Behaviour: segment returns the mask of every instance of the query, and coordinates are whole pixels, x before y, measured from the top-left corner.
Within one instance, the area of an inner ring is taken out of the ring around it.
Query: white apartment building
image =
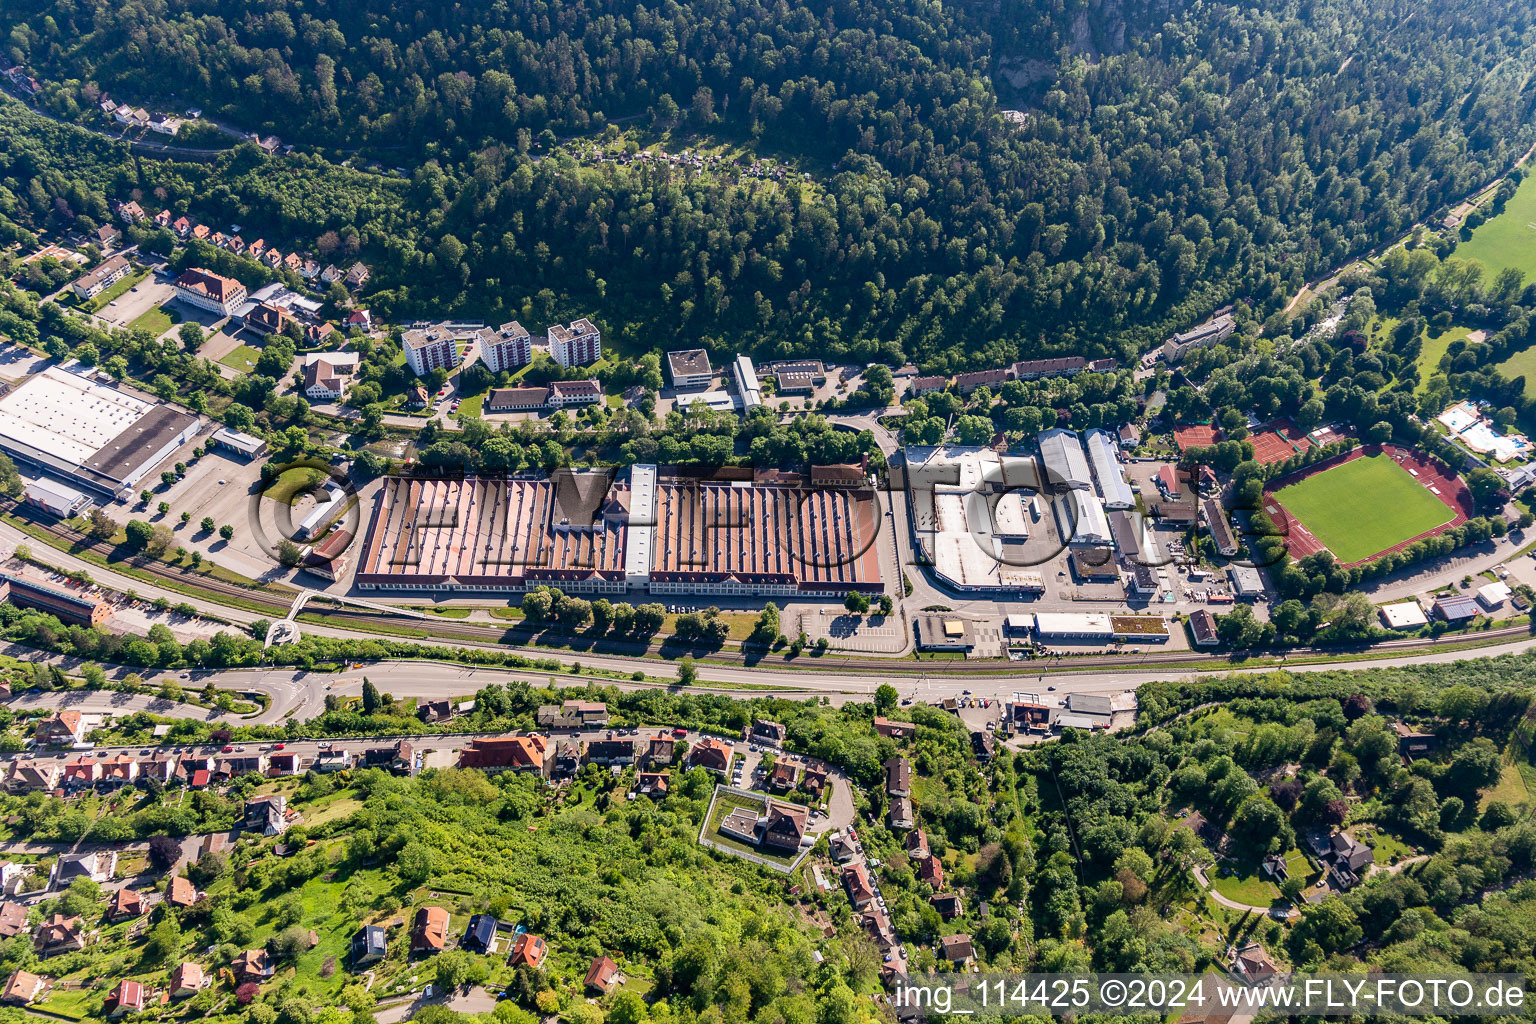
[[[403,346],[408,366],[419,377],[425,377],[436,369],[451,370],[459,364],[460,356],[455,338],[452,333],[442,327],[408,330],[403,336]]]
[[[480,360],[493,373],[510,372],[532,361],[532,344],[529,332],[516,321],[511,321],[495,329],[485,328],[476,333],[480,343]]]
[[[574,320],[568,327],[557,324],[550,327],[547,332],[551,356],[559,364],[566,367],[590,365],[601,359],[601,345],[600,332],[587,318]]]

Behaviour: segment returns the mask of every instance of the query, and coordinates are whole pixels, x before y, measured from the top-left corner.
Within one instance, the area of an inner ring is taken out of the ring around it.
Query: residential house
[[[94,240],[101,249],[110,249],[118,243],[122,236],[120,231],[114,226],[110,224],[104,224],[96,229],[93,235]]]
[[[537,709],[535,718],[538,725],[545,728],[567,729],[582,728],[600,728],[607,725],[609,718],[608,710],[604,702],[570,700],[558,705],[545,705]]]
[[[83,950],[86,945],[86,937],[80,916],[68,917],[61,914],[54,914],[39,925],[34,933],[34,947],[38,955],[43,958]]]
[[[819,797],[826,785],[829,774],[827,767],[819,764],[812,766],[807,766],[802,774],[800,784],[802,789],[814,796]]]
[[[142,1012],[144,1008],[144,988],[140,982],[125,979],[119,982],[104,1000],[103,1009],[108,1017],[115,1017],[130,1013]]]
[[[216,774],[225,779],[233,779],[246,774],[264,775],[267,768],[267,756],[263,754],[237,754],[219,756],[215,761]]]
[[[1438,748],[1438,738],[1433,734],[1414,730],[1400,719],[1393,722],[1393,729],[1398,741],[1399,753],[1406,757],[1421,756],[1432,752]]]
[[[1330,853],[1327,877],[1329,884],[1340,891],[1348,890],[1362,881],[1374,863],[1374,851],[1349,833],[1341,831],[1333,834],[1330,840]]]
[[[266,250],[261,259],[272,269],[278,269],[282,267],[285,258],[283,253],[275,247],[271,247]]]
[[[930,903],[944,920],[950,920],[963,915],[963,904],[960,896],[952,893],[936,893],[930,897]]]
[[[490,952],[497,933],[498,922],[491,914],[478,913],[471,916],[467,929],[460,943],[460,948],[471,952],[484,954]]]
[[[232,961],[231,968],[238,981],[243,983],[253,981],[258,983],[272,977],[275,972],[275,967],[264,948],[244,951]]]
[[[283,263],[287,270],[296,274],[301,272],[305,264],[304,257],[291,251],[284,259]]]
[[[1214,646],[1220,644],[1220,638],[1215,617],[1207,609],[1198,609],[1190,614],[1188,622],[1195,646]]]
[[[13,1005],[24,1005],[39,1001],[49,990],[52,984],[50,980],[18,969],[10,975],[5,984],[4,990],[0,994],[0,1000]]]
[[[941,938],[939,945],[942,958],[952,963],[959,964],[966,964],[975,956],[970,935],[966,934],[958,934]]]
[[[768,790],[784,794],[794,788],[798,772],[795,765],[787,761],[781,760],[774,764],[768,775],[766,782]]]
[[[207,983],[207,978],[201,966],[191,961],[184,961],[175,968],[170,977],[167,990],[172,998],[184,998],[197,994]]]
[[[676,748],[676,738],[668,732],[660,732],[649,741],[646,754],[647,761],[652,764],[669,765],[673,760]]]
[[[53,760],[13,761],[5,784],[9,791],[14,793],[35,791],[50,792],[60,788],[64,770],[62,765]]]
[[[929,856],[930,850],[925,830],[915,829],[906,836],[905,843],[906,852],[910,858],[917,859]]]
[[[227,241],[227,248],[232,252],[238,254],[243,254],[247,251],[247,246],[242,236],[237,234],[229,237]]]
[[[846,863],[857,856],[857,849],[852,839],[843,832],[839,831],[832,834],[829,840],[829,848],[835,863]]]
[[[586,745],[585,758],[587,762],[602,765],[621,765],[634,763],[636,759],[635,741],[628,739],[614,738],[610,734],[609,738],[595,740]]]
[[[844,869],[842,879],[854,910],[860,910],[874,899],[875,893],[865,865],[861,862],[847,865]]]
[[[509,966],[515,967],[525,964],[531,969],[538,970],[547,955],[547,945],[541,937],[525,932],[517,936],[513,944],[507,961]]]
[[[178,118],[159,112],[149,115],[148,126],[152,132],[174,137],[179,134],[181,122]]]
[[[886,787],[887,793],[894,797],[908,797],[911,793],[911,776],[910,765],[906,758],[897,756],[889,759],[885,762],[887,780]]]
[[[28,922],[28,908],[21,904],[7,901],[0,903],[0,938],[11,938],[29,933],[30,929]]]
[[[304,328],[304,337],[306,344],[313,346],[329,343],[336,330],[335,326],[326,320],[315,323],[307,324]]]
[[[135,201],[131,200],[120,205],[116,211],[119,217],[124,223],[131,224],[136,223],[144,219],[146,215],[140,204]]]
[[[444,947],[449,926],[450,918],[448,911],[442,907],[432,906],[423,906],[416,912],[411,937],[411,954],[416,955],[430,955],[441,951]]]
[[[321,272],[321,268],[317,261],[312,259],[306,258],[299,269],[299,273],[304,280],[313,280],[319,276]]]
[[[731,750],[725,743],[713,737],[705,737],[693,746],[689,753],[689,765],[701,767],[724,775],[728,770],[731,760]]]
[[[115,875],[118,862],[118,853],[114,850],[81,854],[70,853],[61,855],[54,868],[54,883],[56,888],[64,888],[77,877],[85,877],[99,884],[108,881]]]
[[[580,763],[580,747],[576,741],[568,739],[562,739],[556,742],[552,773],[552,777],[559,778],[569,778],[574,776],[579,769]]]
[[[899,796],[892,799],[888,817],[888,822],[891,828],[899,830],[911,829],[916,826],[915,810],[909,797]]]
[[[206,241],[209,237],[211,233],[210,229],[204,224],[197,224],[192,231],[192,238],[201,241]]]
[[[453,717],[454,711],[453,702],[449,700],[441,700],[437,701],[428,701],[420,704],[417,709],[417,718],[426,724],[435,724],[447,721]]]
[[[72,759],[64,767],[64,789],[70,793],[94,787],[101,778],[101,762],[89,757]]]
[[[917,873],[919,878],[937,890],[943,888],[945,879],[942,864],[938,857],[929,854],[917,860]]]
[[[185,239],[190,236],[193,225],[191,221],[185,216],[181,216],[174,221],[173,225],[173,229],[180,238]]]
[[[285,831],[289,826],[285,795],[278,794],[264,797],[253,798],[246,801],[240,831],[251,832],[264,836],[275,836]]]
[[[1237,973],[1252,983],[1262,983],[1277,975],[1280,970],[1264,948],[1257,943],[1250,943],[1235,951],[1233,962],[1233,966]]]
[[[117,891],[110,900],[107,914],[108,920],[119,921],[140,916],[145,912],[144,899],[140,893],[130,888],[125,887]]]
[[[268,248],[263,238],[259,238],[247,245],[246,254],[253,259],[257,259],[261,258]]]
[[[85,721],[81,712],[71,709],[56,711],[53,715],[39,723],[34,733],[34,737],[38,746],[49,746],[60,747],[77,745],[84,742],[86,731]]]
[[[0,861],[0,893],[7,895],[16,895],[20,890],[23,882],[34,869],[31,865],[8,861]]]
[[[367,282],[371,274],[367,267],[360,262],[356,262],[348,270],[344,278],[344,283],[349,290],[356,291],[362,288]]]
[[[166,891],[166,901],[171,906],[184,909],[194,906],[197,900],[198,894],[194,885],[189,878],[177,875],[172,877]]]
[[[100,762],[100,785],[106,789],[115,789],[131,784],[138,778],[140,771],[139,761],[129,755],[123,754],[116,757],[106,759]]]
[[[289,324],[293,322],[287,311],[278,306],[264,302],[259,304],[244,317],[244,323],[247,328],[264,335],[285,333]]]
[[[808,809],[802,806],[770,801],[760,842],[764,846],[794,853],[800,849],[808,821]]]
[[[606,956],[599,956],[592,961],[584,978],[584,989],[604,995],[613,988],[619,977],[619,970],[617,964]]]
[[[459,753],[459,768],[478,768],[484,771],[509,771],[544,776],[546,772],[547,737],[535,735],[475,739]]]
[[[354,758],[350,749],[334,748],[318,752],[313,765],[314,770],[320,773],[331,773],[349,770],[353,765]]]
[[[334,264],[328,264],[320,273],[320,279],[326,286],[342,279],[345,273]]]
[[[362,928],[354,935],[351,945],[351,956],[354,970],[383,960],[387,953],[387,942],[385,929],[374,924]]]
[[[634,793],[658,799],[668,794],[670,786],[669,771],[646,771],[642,770],[637,775]]]
[[[875,730],[879,736],[900,740],[908,738],[913,735],[915,727],[910,723],[894,722],[880,716],[876,716],[873,721]]]
[[[748,730],[746,738],[749,742],[776,749],[781,747],[787,735],[787,728],[781,723],[765,720],[755,720]]]
[[[173,221],[173,216],[168,209],[163,209],[154,216],[153,220],[156,226],[164,228],[169,227]]]

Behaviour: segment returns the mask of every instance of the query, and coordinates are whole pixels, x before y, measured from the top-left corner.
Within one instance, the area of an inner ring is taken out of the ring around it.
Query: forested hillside
[[[381,309],[460,309],[495,318],[545,288],[554,309],[595,311],[634,349],[701,337],[759,353],[918,360],[942,370],[1064,351],[1125,353],[1236,298],[1268,312],[1309,275],[1428,216],[1508,167],[1531,143],[1531,8],[1511,0],[1379,5],[1360,0],[1212,5],[1164,12],[1161,5],[864,3],[844,0],[815,8],[741,0],[636,7],[604,0],[537,3],[402,4],[327,0],[118,2],[22,0],[0,11],[6,54],[45,78],[44,104],[64,116],[94,117],[98,95],[199,106],[242,127],[408,167],[414,180],[387,203],[341,203],[347,222],[378,260]],[[723,141],[790,158],[812,178],[769,185],[738,173],[571,161],[557,138],[615,136],[622,128],[683,146]],[[325,164],[302,169],[321,195],[356,189]],[[1025,115],[1019,125],[1003,119],[991,76]],[[247,197],[214,198],[214,212],[235,217]],[[22,191],[35,222],[59,215]],[[336,219],[306,202],[312,222]]]

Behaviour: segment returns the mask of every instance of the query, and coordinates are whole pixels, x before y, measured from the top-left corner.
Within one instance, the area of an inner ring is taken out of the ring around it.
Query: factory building
[[[1074,490],[1093,490],[1093,484],[1079,435],[1074,431],[1056,428],[1041,433],[1038,438],[1041,460],[1044,466],[1046,482],[1057,487]]]
[[[1095,429],[1087,432],[1086,439],[1089,461],[1105,507],[1111,511],[1135,508],[1135,497],[1126,479],[1124,471],[1117,457],[1119,449],[1116,438],[1106,430]]]
[[[376,500],[355,579],[359,588],[507,591],[550,585],[569,591],[620,594],[635,588],[658,594],[843,597],[849,590],[878,595],[884,591],[875,541],[879,524],[873,492],[867,488],[818,491],[801,486],[665,476],[642,464],[617,480],[611,473],[563,471],[553,479],[520,477],[447,480],[397,479],[386,481]]]
[[[127,393],[102,374],[94,373],[79,363],[47,368],[0,399],[0,447],[20,463],[36,467],[65,484],[108,499],[129,498],[137,484],[178,448],[197,434],[199,420],[187,412]]]

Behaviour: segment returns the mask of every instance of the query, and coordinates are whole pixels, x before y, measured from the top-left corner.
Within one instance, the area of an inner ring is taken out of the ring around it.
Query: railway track
[[[882,673],[899,664],[911,667],[912,663],[889,658],[802,655],[792,660],[779,655],[760,656],[737,649],[695,650],[664,642],[647,643],[606,640],[594,643],[588,649],[544,648],[525,642],[531,635],[520,637],[521,629],[430,619],[430,629],[420,630],[420,620],[397,620],[394,615],[316,603],[312,598],[300,617],[322,618],[327,626],[353,629],[385,640],[403,628],[428,634],[422,640],[445,639],[494,650],[513,650],[529,657],[574,653],[618,657],[667,656],[670,647],[678,657],[688,654],[718,663],[769,668],[779,673],[858,672]],[[1179,651],[1137,655],[1111,654],[1056,657],[1018,662],[980,661],[921,661],[921,671],[934,675],[969,677],[1064,673],[1097,674],[1206,666],[1242,668],[1251,658],[1197,651]],[[238,600],[279,618],[286,617],[296,590],[287,587],[278,592],[241,586],[156,562],[136,558],[127,564],[209,594]],[[1298,660],[1356,655],[1367,653],[1408,654],[1453,642],[1441,637],[1411,637],[1334,647],[1302,647],[1273,652],[1256,652],[1256,656]],[[108,559],[114,548],[105,542],[89,540],[52,524],[29,520],[31,524],[68,543],[73,551],[86,550]],[[1480,644],[1532,636],[1531,626],[1517,625],[1491,629],[1475,634]]]

